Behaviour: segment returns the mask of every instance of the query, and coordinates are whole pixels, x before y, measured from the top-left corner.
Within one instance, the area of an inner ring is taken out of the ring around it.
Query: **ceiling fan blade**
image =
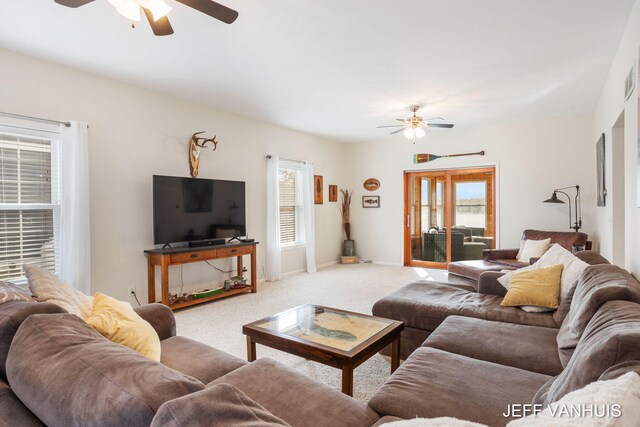
[[[400,129],[399,129],[390,133],[391,134],[396,134],[404,131],[406,129],[404,128]]]
[[[406,122],[409,120],[405,119],[395,119],[398,121],[402,122]]]
[[[72,8],[76,8],[92,2],[95,0],[53,0],[57,3],[64,6]]]
[[[433,117],[428,119],[427,120],[427,121],[436,120],[444,120],[444,118],[440,117]]]
[[[406,125],[386,125],[384,126],[377,126],[377,128],[382,128],[399,127],[403,127]]]
[[[173,29],[167,17],[165,16],[155,21],[154,20],[152,12],[148,8],[143,8],[146,17],[152,29],[153,33],[157,36],[165,36],[170,35],[174,33]]]
[[[454,126],[453,124],[449,124],[433,123],[429,123],[429,127],[433,127],[448,128],[453,128]]]
[[[178,2],[190,7],[228,24],[234,23],[238,16],[238,12],[211,0],[177,0]]]

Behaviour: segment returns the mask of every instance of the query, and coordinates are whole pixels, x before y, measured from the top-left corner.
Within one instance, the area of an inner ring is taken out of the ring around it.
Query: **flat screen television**
[[[238,237],[246,235],[245,195],[245,182],[218,180],[153,175],[153,214],[154,244],[163,244]]]

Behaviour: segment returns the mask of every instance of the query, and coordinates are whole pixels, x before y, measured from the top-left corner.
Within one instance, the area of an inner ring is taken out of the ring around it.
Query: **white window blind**
[[[0,280],[11,280],[19,283],[24,280],[22,269],[23,263],[37,263],[53,272],[58,271],[57,238],[59,217],[58,140],[53,137],[47,137],[45,132],[27,129],[17,129],[9,132],[4,128],[0,128]]]
[[[304,232],[302,212],[303,208],[301,186],[302,179],[301,172],[301,165],[294,162],[290,162],[282,161],[278,173],[279,191],[280,240],[281,246],[290,246],[304,243]]]

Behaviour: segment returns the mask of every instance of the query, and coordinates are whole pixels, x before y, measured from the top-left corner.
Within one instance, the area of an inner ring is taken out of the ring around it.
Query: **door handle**
[[[406,227],[409,228],[410,226],[410,216],[408,213],[406,216]]]
[[[232,248],[231,253],[235,253],[239,251],[237,249],[233,249]]]
[[[196,253],[192,254],[191,253],[190,258],[197,258],[198,256],[198,254],[194,254]]]

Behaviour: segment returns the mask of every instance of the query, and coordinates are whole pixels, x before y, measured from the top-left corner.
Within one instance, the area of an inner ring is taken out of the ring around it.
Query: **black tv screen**
[[[232,238],[246,235],[245,197],[245,183],[238,181],[215,180],[153,175],[153,210],[154,244],[162,244],[221,238]]]

